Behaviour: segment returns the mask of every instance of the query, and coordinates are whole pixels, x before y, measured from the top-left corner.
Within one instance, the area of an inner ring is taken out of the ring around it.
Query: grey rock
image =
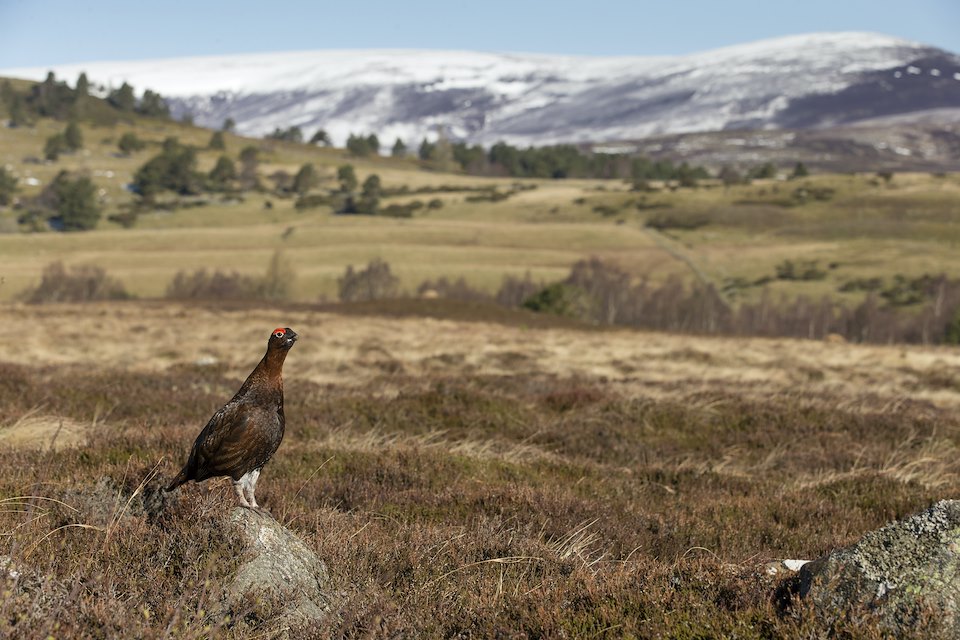
[[[797,578],[797,593],[812,603],[818,614],[825,618],[845,619],[849,621],[876,619],[881,626],[896,634],[921,632],[939,637],[960,638],[960,617],[957,612],[960,601],[960,500],[943,500],[925,511],[866,534],[853,546],[837,550],[802,567]]]
[[[243,560],[226,593],[227,606],[232,610],[270,619],[281,631],[308,627],[324,620],[331,610],[333,598],[326,566],[313,550],[298,537],[271,517],[245,508],[236,508],[230,514],[229,521],[238,533],[243,545]]]

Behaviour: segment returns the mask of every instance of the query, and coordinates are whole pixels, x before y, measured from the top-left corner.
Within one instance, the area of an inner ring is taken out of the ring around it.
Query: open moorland
[[[859,619],[813,617],[803,606],[782,610],[773,595],[782,576],[767,574],[766,563],[785,558],[812,559],[889,521],[958,493],[960,357],[952,348],[850,345],[788,340],[702,338],[645,332],[538,326],[522,311],[493,323],[332,313],[309,307],[212,307],[134,301],[80,305],[4,306],[0,387],[0,445],[3,555],[9,556],[0,630],[21,637],[251,637],[269,620],[269,613],[222,612],[219,587],[237,561],[223,521],[235,501],[228,483],[219,480],[160,494],[202,423],[235,389],[259,356],[267,332],[275,325],[292,326],[302,335],[286,366],[287,438],[260,481],[259,501],[324,557],[340,595],[335,614],[315,637],[823,637],[881,637],[883,631]]]
[[[300,637],[655,638],[882,637],[883,630],[858,617],[824,617],[775,597],[784,574],[766,570],[775,559],[812,559],[881,525],[956,494],[960,485],[960,353],[943,343],[960,343],[960,175],[913,173],[807,175],[783,165],[747,180],[720,172],[686,181],[640,177],[547,179],[461,171],[444,158],[387,157],[277,139],[252,140],[224,132],[219,150],[211,131],[87,102],[87,116],[71,124],[84,140],[75,150],[48,154],[48,140],[66,132],[67,121],[44,116],[0,131],[0,323],[0,617],[0,637],[262,637],[272,620],[270,608],[222,609],[223,582],[237,565],[236,540],[224,522],[235,501],[228,483],[219,480],[162,493],[203,423],[235,390],[260,357],[270,328],[289,325],[302,336],[285,365],[287,436],[260,480],[258,500],[325,560],[337,591],[334,616]],[[150,192],[142,169],[157,156],[165,163],[192,157],[183,186]],[[359,212],[343,205],[375,176],[379,208]],[[82,231],[62,231],[66,215],[94,208]],[[246,162],[248,173],[215,182],[216,166]],[[55,207],[88,188],[97,206]],[[13,119],[17,98],[4,87],[0,110]],[[806,335],[824,340],[718,336],[711,334]],[[304,190],[289,187],[307,164],[315,174]],[[357,284],[348,287],[364,264],[381,279]],[[143,148],[121,152],[118,143],[134,133]],[[512,281],[509,305],[492,299]],[[661,333],[613,326],[669,327]]]

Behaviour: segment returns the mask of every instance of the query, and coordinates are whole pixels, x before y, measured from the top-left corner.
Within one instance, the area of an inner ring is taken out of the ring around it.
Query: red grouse
[[[266,353],[233,398],[212,416],[197,438],[184,467],[165,489],[169,492],[190,480],[199,482],[212,477],[229,476],[242,506],[260,511],[253,493],[261,470],[278,448],[284,435],[285,420],[283,406],[282,368],[286,355],[297,339],[297,335],[291,328],[276,328],[269,338]]]

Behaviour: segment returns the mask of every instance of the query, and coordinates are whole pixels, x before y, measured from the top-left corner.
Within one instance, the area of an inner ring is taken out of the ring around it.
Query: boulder
[[[324,620],[332,609],[332,596],[326,564],[302,540],[271,517],[239,506],[230,513],[229,521],[238,533],[243,548],[242,561],[234,578],[227,588],[226,598],[228,607],[235,612],[253,613],[256,617],[269,618],[283,629],[296,629],[314,625]]]
[[[842,619],[854,622],[874,618],[880,626],[897,635],[920,632],[938,637],[960,638],[960,617],[957,612],[960,601],[960,501],[945,500],[918,514],[868,533],[852,546],[834,551],[801,567],[792,591],[810,602],[825,622]]]

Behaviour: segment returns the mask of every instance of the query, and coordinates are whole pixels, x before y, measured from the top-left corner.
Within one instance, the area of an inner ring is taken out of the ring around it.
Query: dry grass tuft
[[[88,431],[96,424],[83,425],[73,420],[44,415],[39,408],[34,408],[19,416],[12,424],[0,426],[0,446],[4,445],[21,448],[46,448],[57,449],[78,446],[85,442]]]

